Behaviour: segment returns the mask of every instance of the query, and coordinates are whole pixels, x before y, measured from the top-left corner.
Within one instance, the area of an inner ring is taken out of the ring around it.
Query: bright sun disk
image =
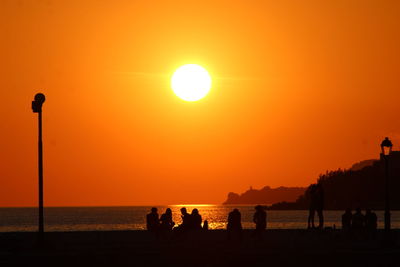
[[[200,66],[196,64],[187,64],[178,68],[174,73],[171,79],[171,86],[175,94],[180,98],[186,101],[196,101],[201,99],[207,95],[211,87],[211,78],[207,70]]]

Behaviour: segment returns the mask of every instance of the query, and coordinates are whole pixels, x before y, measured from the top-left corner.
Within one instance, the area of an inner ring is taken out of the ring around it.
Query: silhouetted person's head
[[[172,210],[169,208],[166,209],[166,214],[172,214]]]
[[[180,209],[182,215],[183,213],[183,215],[187,214],[187,211],[185,207],[184,207]]]
[[[370,214],[371,213],[371,209],[366,209],[366,214]]]
[[[157,213],[157,209],[158,208],[154,207],[152,208],[151,209],[152,214],[153,213]]]
[[[196,208],[192,210],[192,214],[196,215],[199,214],[198,209],[196,209]]]
[[[258,211],[263,211],[264,209],[261,205],[257,205],[256,207],[255,205],[255,210]]]
[[[357,207],[359,208],[356,208],[356,213],[361,213],[361,208]]]
[[[239,213],[239,211],[236,207],[233,211],[235,213]]]

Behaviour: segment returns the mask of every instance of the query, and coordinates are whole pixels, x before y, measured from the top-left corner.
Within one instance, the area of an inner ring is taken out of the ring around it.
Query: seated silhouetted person
[[[165,213],[161,215],[160,222],[161,222],[160,227],[161,230],[164,231],[171,231],[175,224],[172,219],[172,212],[170,208],[167,208]]]
[[[204,220],[203,227],[202,229],[204,230],[208,230],[209,228],[208,221],[206,220]]]
[[[366,209],[365,220],[365,228],[367,232],[368,238],[370,238],[375,239],[376,235],[377,227],[377,215],[369,209]]]
[[[188,213],[186,208],[184,207],[180,209],[181,213],[182,223],[179,225],[178,230],[182,231],[186,231],[190,229],[191,225],[191,215]]]
[[[350,208],[348,208],[342,216],[342,229],[346,231],[350,231],[350,230],[352,226],[352,217],[353,215]]]
[[[242,232],[241,215],[240,211],[237,209],[235,209],[229,213],[228,218],[227,231],[229,240],[236,237],[240,240],[242,239]]]
[[[195,230],[201,230],[202,228],[201,224],[202,222],[202,218],[197,209],[196,208],[192,210],[191,217],[191,222],[190,229]]]
[[[159,216],[157,212],[157,208],[153,207],[152,209],[151,207],[151,213],[147,214],[146,218],[146,222],[147,230],[157,233],[159,229]]]
[[[261,239],[262,239],[262,237],[267,225],[267,214],[263,207],[261,205],[257,205],[255,208],[256,212],[255,212],[253,217],[253,221],[256,225],[256,228],[254,234],[256,238]]]

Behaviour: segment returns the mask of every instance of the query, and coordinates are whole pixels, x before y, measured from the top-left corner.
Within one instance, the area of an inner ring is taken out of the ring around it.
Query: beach
[[[0,233],[0,266],[17,266],[37,264],[56,266],[399,266],[398,257],[400,250],[399,242],[394,237],[399,235],[399,230],[392,230],[392,243],[388,245],[384,242],[384,230],[378,231],[376,240],[367,240],[347,237],[341,230],[309,230],[278,229],[265,231],[262,241],[252,238],[252,230],[243,230],[243,241],[228,241],[226,230],[212,230],[195,233],[180,238],[158,239],[151,233],[139,230],[131,231],[92,231],[70,232],[47,232],[43,243],[39,245],[36,232],[14,232]]]

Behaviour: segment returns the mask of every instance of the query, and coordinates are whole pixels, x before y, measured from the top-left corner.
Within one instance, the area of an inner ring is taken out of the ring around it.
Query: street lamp
[[[38,163],[39,185],[39,238],[42,239],[44,231],[44,223],[43,200],[43,157],[42,134],[42,106],[45,101],[45,94],[39,93],[34,96],[34,101],[32,101],[32,109],[34,113],[38,113]]]
[[[385,162],[385,209],[384,218],[385,220],[384,225],[385,231],[389,232],[391,227],[391,221],[390,206],[389,185],[389,180],[390,182],[389,175],[388,156],[390,155],[393,146],[391,141],[390,141],[388,137],[385,137],[381,144],[381,155],[383,158]]]

